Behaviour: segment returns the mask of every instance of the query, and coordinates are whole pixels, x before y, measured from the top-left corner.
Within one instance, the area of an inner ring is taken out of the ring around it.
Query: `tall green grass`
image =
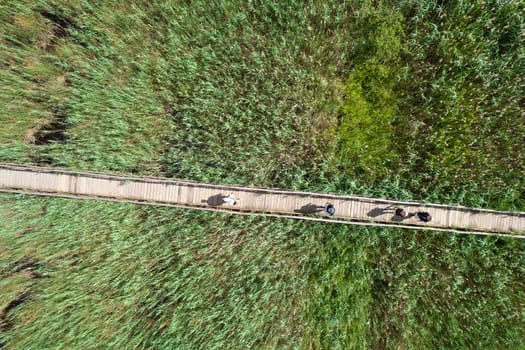
[[[163,2],[129,5],[83,2],[68,5],[43,1],[26,6],[14,1],[2,8],[2,74],[8,88],[2,90],[1,159],[87,169],[165,175],[197,180],[358,193],[384,186],[378,193],[399,186],[416,198],[511,209],[523,208],[523,155],[519,152],[525,138],[521,124],[521,105],[523,65],[522,6],[519,2],[472,4],[404,1],[398,4],[379,2],[376,7],[368,3],[308,3],[253,4],[231,1],[171,5]]]
[[[85,3],[75,8],[56,6],[42,2],[29,5],[14,1],[2,8],[2,62],[5,67],[1,72],[9,89],[2,90],[2,133],[3,137],[2,159],[13,161],[19,159],[25,162],[61,166],[135,172],[147,169],[154,171],[158,166],[153,165],[163,146],[163,137],[169,130],[169,125],[163,116],[164,112],[145,68],[149,61],[151,51],[143,45],[130,51],[130,43],[125,43],[124,39],[111,35],[111,27],[96,26],[102,20],[95,16],[90,17],[89,13],[98,9],[94,4]],[[80,11],[84,15],[76,16],[75,11]]]
[[[1,310],[14,301],[21,302],[6,313],[0,339],[9,348],[101,347],[178,348],[366,348],[433,347],[456,348],[521,346],[523,337],[524,243],[511,240],[457,236],[447,234],[364,228],[280,220],[241,217],[108,203],[2,195],[0,217],[7,222],[0,233]]]
[[[371,321],[373,325],[372,348],[455,348],[460,349],[521,347],[523,331],[523,286],[524,282],[523,257],[524,243],[519,241],[492,239],[483,239],[417,232],[412,233],[389,231],[381,234],[373,253],[373,285],[371,289],[374,301],[371,314]]]
[[[525,165],[522,150],[525,139],[525,132],[522,123],[523,67],[523,2],[449,3],[404,1],[395,6],[386,2],[377,9],[365,11],[355,24],[368,34],[363,33],[364,40],[356,45],[355,55],[352,59],[354,69],[347,82],[346,100],[343,105],[338,154],[349,161],[346,165],[340,161],[340,166],[348,176],[362,175],[364,184],[375,185],[395,178],[399,186],[417,195],[431,200],[523,210],[524,199],[523,194]]]
[[[523,86],[523,3],[519,1],[478,3],[425,1],[269,2],[214,1],[168,2],[19,1],[9,0],[0,5],[0,160],[101,171],[160,175],[205,181],[303,189],[525,210],[522,106]],[[523,348],[524,248],[522,242],[391,230],[356,228],[276,220],[252,219],[114,204],[5,196],[0,198],[0,345],[6,348],[363,348]]]
[[[315,242],[297,231],[303,226],[275,221],[159,209],[147,209],[129,205],[3,196],[0,217],[12,217],[0,234],[2,253],[2,290],[16,284],[0,301],[1,308],[27,289],[31,298],[7,313],[10,326],[2,330],[0,340],[10,348],[44,348],[65,347],[95,349],[104,346],[114,348],[270,348],[293,347],[300,343],[304,324],[303,304],[307,293],[305,267],[308,261],[308,246]]]
[[[50,71],[46,79],[63,81],[65,97],[48,105],[21,95],[29,104],[43,109],[50,119],[61,118],[66,140],[54,140],[44,145],[26,145],[34,162],[70,167],[127,172],[161,172],[165,175],[209,181],[240,182],[251,184],[303,187],[323,170],[323,143],[316,135],[335,123],[335,111],[338,107],[334,100],[350,43],[350,33],[345,29],[351,14],[334,5],[286,3],[261,6],[239,2],[208,2],[173,5],[161,2],[116,6],[106,3],[81,2],[75,5],[60,5],[42,2],[29,7],[12,2],[13,8],[4,8],[8,31],[4,36],[4,46],[23,63],[30,56],[40,66]],[[32,41],[26,40],[31,52],[13,44],[19,30],[18,17],[39,29]],[[328,13],[338,10],[338,23],[328,23]],[[14,104],[13,92],[2,99],[7,106]],[[45,48],[37,38],[51,36],[50,42]],[[38,124],[39,117],[34,114],[28,123]],[[22,65],[23,76],[31,76],[31,72]],[[6,154],[3,159],[22,157]],[[44,22],[47,26],[35,26],[37,21]],[[36,86],[43,89],[44,80]]]

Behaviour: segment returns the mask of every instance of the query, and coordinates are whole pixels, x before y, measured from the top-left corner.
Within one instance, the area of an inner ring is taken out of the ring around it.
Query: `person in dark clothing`
[[[334,205],[327,203],[325,207],[325,211],[328,215],[333,216],[335,213],[335,209]]]
[[[431,215],[427,212],[417,212],[416,214],[419,219],[420,220],[424,222],[428,222],[432,220],[432,219]]]
[[[397,208],[395,211],[395,215],[400,217],[405,218],[409,215],[408,214],[406,210],[402,208]]]

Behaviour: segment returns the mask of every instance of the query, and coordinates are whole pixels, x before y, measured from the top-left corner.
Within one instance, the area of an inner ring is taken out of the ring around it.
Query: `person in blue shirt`
[[[324,208],[325,210],[325,214],[326,212],[329,216],[333,216],[335,213],[335,209],[334,205],[333,205],[329,203],[327,203]]]

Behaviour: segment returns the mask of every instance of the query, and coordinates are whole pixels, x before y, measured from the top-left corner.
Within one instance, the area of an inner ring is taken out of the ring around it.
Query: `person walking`
[[[420,221],[425,222],[430,222],[432,220],[432,216],[427,212],[417,212],[416,215],[419,219]]]
[[[236,204],[237,200],[234,195],[231,194],[223,198],[223,201],[225,204],[232,205],[232,206]]]
[[[395,215],[403,218],[406,218],[408,215],[407,211],[403,208],[397,208],[395,211]]]
[[[335,213],[335,208],[333,204],[327,203],[324,208],[325,209],[325,213],[329,215],[329,216],[333,216]]]

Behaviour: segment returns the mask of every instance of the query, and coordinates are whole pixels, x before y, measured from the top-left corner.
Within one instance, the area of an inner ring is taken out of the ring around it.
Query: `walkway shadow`
[[[216,194],[218,195],[214,195],[207,198],[209,199],[203,200],[202,199],[201,203],[206,203],[211,206],[220,206],[224,204],[223,198],[227,197],[221,194]]]
[[[295,213],[308,214],[312,214],[316,213],[321,212],[324,210],[324,206],[320,206],[310,203],[303,206],[299,209],[295,209],[294,211]]]

